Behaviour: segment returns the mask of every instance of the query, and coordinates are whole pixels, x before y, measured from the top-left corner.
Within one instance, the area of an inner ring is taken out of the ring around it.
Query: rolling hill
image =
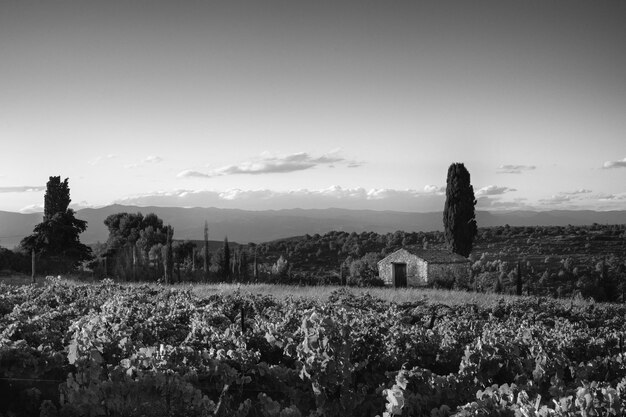
[[[88,230],[81,235],[81,241],[87,244],[106,241],[109,232],[103,222],[108,215],[120,212],[140,212],[144,214],[154,213],[175,228],[175,239],[202,240],[204,221],[208,221],[211,240],[220,240],[227,236],[231,241],[243,243],[252,242],[258,243],[286,237],[318,233],[322,234],[332,230],[352,232],[373,231],[379,233],[398,231],[427,231],[442,230],[442,212],[419,213],[388,211],[334,209],[297,209],[254,211],[231,209],[204,208],[150,207],[111,205],[100,208],[92,208],[77,210],[77,217],[88,222]],[[562,210],[538,212],[528,211],[477,212],[478,227],[501,226],[507,224],[514,226],[554,226],[598,224],[626,224],[626,211],[573,211]],[[0,246],[12,248],[25,236],[32,233],[33,227],[42,220],[42,213],[25,214],[0,211]]]

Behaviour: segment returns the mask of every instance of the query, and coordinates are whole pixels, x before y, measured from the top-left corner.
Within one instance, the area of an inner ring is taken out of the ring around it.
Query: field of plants
[[[41,286],[0,286],[0,411],[3,416],[277,416],[559,416],[624,415],[626,408],[626,360],[624,342],[626,306],[620,305],[566,302],[545,298],[509,297],[488,305],[468,303],[451,307],[421,299],[410,302],[389,302],[365,293],[357,295],[347,290],[335,290],[323,301],[307,298],[279,298],[240,291],[198,297],[190,290],[144,285],[122,286],[107,280],[97,284],[71,284],[53,279]]]

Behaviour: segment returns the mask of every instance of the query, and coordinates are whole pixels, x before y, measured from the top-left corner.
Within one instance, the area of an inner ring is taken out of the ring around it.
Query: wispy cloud
[[[588,189],[581,188],[573,191],[566,191],[559,193],[563,195],[573,196],[587,194],[592,193],[592,190]]]
[[[159,156],[154,155],[150,155],[141,160],[141,161],[125,165],[125,168],[137,168],[143,165],[148,164],[154,164],[162,162],[163,160],[164,159]]]
[[[423,187],[425,193],[439,194],[445,194],[446,190],[446,186],[427,185]]]
[[[497,197],[495,198],[487,196],[483,196],[478,198],[477,199],[477,207],[480,209],[507,210],[532,210],[534,207],[528,203],[526,198],[516,198],[511,201],[504,201]]]
[[[595,196],[595,198],[601,201],[621,201],[626,200],[626,193],[614,193],[606,194],[608,193],[603,193]]]
[[[44,211],[44,209],[43,205],[39,204],[32,204],[21,208],[21,209],[17,211],[24,214],[33,213],[39,213]]]
[[[177,177],[182,178],[195,178],[193,177],[200,178],[210,178],[214,176],[214,175],[209,174],[194,170],[184,170],[177,174]]]
[[[622,168],[626,168],[626,158],[622,158],[624,159],[613,161],[605,161],[602,168],[605,169]]]
[[[542,204],[547,205],[555,205],[566,203],[568,203],[572,201],[572,197],[567,195],[561,194],[556,194],[558,195],[553,195],[549,198],[541,199],[538,201]]]
[[[3,186],[5,187],[0,187],[0,193],[14,193],[31,192],[35,192],[44,190],[47,188],[44,186]]]
[[[516,189],[507,187],[493,185],[489,185],[478,189],[475,196],[486,196],[501,195],[510,192],[518,191]]]
[[[94,158],[88,161],[88,164],[91,165],[95,166],[103,162],[116,158],[116,154],[109,154],[105,155],[101,155]]]
[[[520,174],[525,171],[529,171],[537,169],[536,168],[536,166],[532,165],[500,165],[497,170],[497,173],[506,174]]]
[[[376,189],[354,188],[346,188],[338,186],[333,186],[327,188],[314,190],[306,189],[284,191],[265,189],[252,190],[232,189],[223,191],[201,190],[179,190],[167,192],[158,192],[128,197],[117,201],[115,203],[145,206],[169,206],[234,208],[254,210],[296,208],[336,208],[361,209],[411,211],[419,212],[438,211],[443,208],[445,196],[438,194],[414,190],[402,190],[383,188]]]
[[[155,155],[149,155],[151,156],[147,156],[143,161],[145,163],[159,163],[163,161],[163,158],[160,157]]]
[[[244,174],[254,175],[295,172],[309,169],[321,166],[334,167],[334,164],[344,164],[350,168],[355,168],[361,166],[362,162],[352,161],[347,159],[339,155],[339,151],[336,150],[317,157],[315,157],[306,152],[302,152],[286,155],[274,155],[265,153],[256,158],[236,164],[229,165],[221,167],[209,172],[202,172],[195,170],[185,170],[176,175],[180,178],[198,177],[205,178],[210,178],[220,176]]]
[[[540,199],[539,204],[544,207],[549,206],[571,209],[611,210],[623,210],[626,199],[626,193],[593,193],[592,190],[582,188],[574,191],[565,191],[554,194],[547,198]]]

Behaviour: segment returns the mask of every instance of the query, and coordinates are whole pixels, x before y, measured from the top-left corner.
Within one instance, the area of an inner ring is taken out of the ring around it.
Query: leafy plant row
[[[622,415],[626,409],[626,360],[624,342],[626,307],[615,305],[568,306],[546,299],[522,298],[488,307],[469,305],[452,308],[420,302],[392,304],[367,295],[357,296],[343,289],[333,293],[327,302],[291,298],[284,300],[242,292],[200,298],[185,290],[145,286],[121,286],[106,280],[97,285],[73,285],[53,281],[43,287],[15,287],[0,285],[0,389],[9,393],[0,400],[0,410],[7,415],[78,416],[373,416],[377,415],[434,416],[559,416]]]

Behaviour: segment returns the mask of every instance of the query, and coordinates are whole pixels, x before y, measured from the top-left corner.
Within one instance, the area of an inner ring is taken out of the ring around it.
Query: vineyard
[[[122,286],[107,280],[95,285],[72,285],[52,279],[45,286],[0,286],[0,412],[4,416],[278,416],[562,416],[623,415],[626,410],[626,359],[624,343],[626,309],[623,305],[566,303],[546,298],[506,298],[492,305],[464,304],[453,308],[423,300],[395,304],[369,295],[337,290],[324,301],[291,297],[280,299],[241,291],[201,297],[188,290],[156,286]]]

